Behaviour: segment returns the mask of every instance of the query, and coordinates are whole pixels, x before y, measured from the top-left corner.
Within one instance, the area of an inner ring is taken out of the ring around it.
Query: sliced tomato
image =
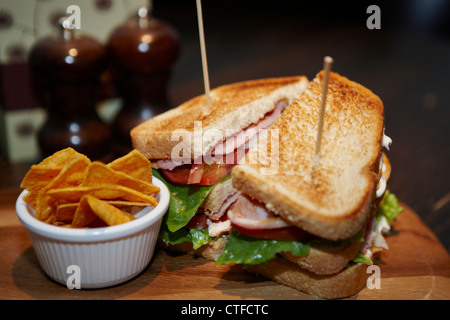
[[[272,240],[285,241],[301,241],[306,239],[311,238],[311,234],[301,229],[294,227],[286,227],[274,229],[247,229],[234,225],[231,226],[239,232],[251,237],[258,239]]]
[[[190,165],[184,165],[176,167],[172,170],[168,170],[162,169],[161,170],[162,175],[171,182],[183,184],[187,184],[189,178],[191,167]]]
[[[212,185],[216,183],[230,174],[232,169],[235,165],[211,163],[211,165],[205,164],[195,165],[185,165],[179,166],[171,170],[165,170],[161,169],[163,176],[170,181],[175,183],[186,184],[208,185]],[[193,166],[201,166],[203,170],[198,167]],[[200,178],[199,173],[202,173]]]
[[[199,184],[204,185],[212,185],[218,182],[230,174],[232,169],[234,166],[233,164],[229,165],[230,164],[221,164],[213,163],[210,165],[205,165],[203,172],[203,175]]]
[[[223,163],[219,163],[213,162],[211,165],[204,162],[200,164],[188,164],[175,167],[173,170],[161,169],[163,176],[170,181],[175,183],[186,184],[209,185],[213,185],[230,174],[232,169],[237,163],[241,155],[242,157],[242,150],[238,148],[234,150],[233,158],[228,158],[224,154]],[[201,170],[202,172],[201,180],[199,177]],[[249,149],[244,149],[244,155],[248,150]]]

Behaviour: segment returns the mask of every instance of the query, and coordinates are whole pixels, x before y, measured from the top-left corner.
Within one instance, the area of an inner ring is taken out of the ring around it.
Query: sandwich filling
[[[229,195],[218,210],[214,211],[202,210],[201,205],[214,186],[176,184],[166,180],[158,171],[154,170],[154,174],[165,181],[172,195],[171,207],[172,214],[166,215],[159,237],[168,245],[172,245],[188,242],[192,243],[193,249],[197,249],[211,241],[224,237],[227,243],[215,262],[223,264],[229,263],[252,264],[264,263],[279,254],[288,252],[295,256],[306,256],[309,252],[309,242],[316,240],[323,240],[297,227],[292,226],[271,211],[263,204],[238,191]],[[386,183],[389,177],[391,168],[387,158],[384,154],[380,157],[380,178],[378,183],[375,202],[380,202],[377,211],[367,220],[366,224],[358,234],[351,238],[343,241],[352,242],[361,242],[360,250],[352,261],[356,263],[363,263],[372,264],[373,253],[388,248],[383,236],[390,228],[390,224],[402,210],[395,196],[386,189]],[[384,136],[382,146],[388,149],[391,142],[390,137]],[[232,177],[228,175],[219,182],[223,182]]]
[[[227,212],[238,199],[240,194],[236,190],[225,199],[217,210],[204,209],[201,205],[215,186],[231,178],[231,170],[265,132],[278,118],[288,104],[287,100],[283,99],[275,102],[275,108],[264,116],[259,122],[255,123],[239,132],[228,137],[222,142],[215,145],[208,153],[224,160],[208,164],[204,159],[185,159],[176,163],[171,159],[156,160],[156,166],[153,170],[153,174],[165,182],[171,192],[171,203],[161,229],[160,236],[166,244],[178,244],[186,241],[192,242],[195,249],[206,243],[219,237],[224,236],[231,230],[231,222],[228,218]]]
[[[264,132],[268,128],[275,122],[289,103],[284,99],[277,102],[274,109],[265,115],[263,119],[239,132],[228,137],[223,141],[218,143],[209,150],[203,155],[195,159],[177,159],[176,163],[173,159],[161,159],[156,161],[156,165],[166,179],[172,182],[185,184],[208,185],[213,185],[230,174],[232,169],[253,145]]]

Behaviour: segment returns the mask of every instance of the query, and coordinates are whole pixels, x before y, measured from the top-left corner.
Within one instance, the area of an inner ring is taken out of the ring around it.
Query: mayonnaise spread
[[[382,174],[377,186],[376,197],[378,198],[382,196],[383,196],[387,186],[386,180]],[[392,139],[385,134],[383,129],[383,133],[382,146],[388,150],[390,150],[390,146],[392,143]],[[386,170],[386,166],[383,162],[383,158],[381,155],[380,160],[380,168],[383,174]]]

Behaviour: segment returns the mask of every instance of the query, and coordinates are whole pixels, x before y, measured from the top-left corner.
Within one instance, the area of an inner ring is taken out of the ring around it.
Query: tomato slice
[[[170,181],[176,183],[184,184],[209,185],[213,185],[230,174],[232,169],[237,164],[239,156],[242,156],[242,149],[237,148],[234,151],[232,159],[230,155],[224,155],[223,163],[218,163],[214,162],[210,164],[203,162],[200,164],[188,164],[175,167],[173,170],[161,169],[163,176]],[[248,149],[244,149],[244,154],[248,152]],[[200,179],[200,172],[202,172],[202,175]]]
[[[191,167],[190,165],[183,165],[177,167],[172,170],[168,170],[162,169],[161,170],[162,175],[168,180],[175,183],[186,184],[187,184],[189,178]]]
[[[239,232],[251,237],[259,239],[271,240],[286,241],[301,241],[312,237],[312,235],[305,231],[296,227],[287,227],[272,229],[247,229],[234,225],[232,227]]]
[[[203,172],[203,175],[199,184],[202,185],[212,185],[218,182],[230,174],[232,169],[235,165],[233,164],[220,164],[214,163],[210,165],[205,165]]]
[[[203,168],[202,172],[198,167],[192,167],[198,165],[185,165],[179,166],[171,170],[167,170],[161,169],[163,176],[170,181],[176,183],[185,184],[208,185],[212,185],[218,182],[230,174],[234,164],[222,164],[212,163],[211,165],[205,164],[199,165]],[[198,173],[202,173],[201,177],[198,176]]]

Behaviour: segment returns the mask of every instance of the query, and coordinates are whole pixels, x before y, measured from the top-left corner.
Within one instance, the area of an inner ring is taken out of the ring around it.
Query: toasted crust
[[[318,242],[310,245],[310,251],[308,255],[299,257],[294,256],[289,252],[283,253],[284,257],[291,262],[313,273],[320,275],[331,275],[339,272],[347,266],[349,261],[353,259],[360,249],[362,242],[338,243],[324,243]]]
[[[276,101],[285,100],[289,103],[305,89],[308,82],[307,78],[303,76],[292,76],[294,77],[271,78],[240,82],[221,86],[211,90],[211,106],[207,108],[205,95],[198,96],[184,103],[178,107],[150,119],[132,129],[130,134],[134,148],[139,150],[150,159],[171,159],[173,148],[177,146],[181,148],[180,143],[186,143],[186,148],[190,148],[192,159],[198,152],[198,146],[204,152],[227,136],[234,134],[258,121],[275,108]],[[204,135],[194,135],[194,124],[200,122]],[[173,132],[180,132],[179,136],[172,138]]]
[[[322,87],[322,71],[309,85],[299,98],[295,99],[269,130],[269,134],[259,140],[257,147],[250,150],[243,162],[232,170],[232,185],[238,190],[266,204],[267,208],[277,214],[286,221],[324,239],[337,240],[346,239],[356,234],[362,227],[369,213],[371,204],[375,196],[376,186],[379,176],[379,164],[381,153],[384,124],[384,112],[381,100],[368,89],[335,73],[330,73],[320,160],[318,168],[313,172],[313,162]],[[266,149],[271,151],[263,155],[257,151]],[[278,145],[271,139],[279,134]]]
[[[298,267],[297,265],[279,257],[269,261],[264,265],[256,265],[244,266],[247,271],[264,277],[319,298],[330,299],[335,299],[349,297],[359,292],[367,283],[368,274],[366,273],[367,265],[360,264],[356,264],[350,267],[346,268],[340,272],[332,275],[318,275]]]

